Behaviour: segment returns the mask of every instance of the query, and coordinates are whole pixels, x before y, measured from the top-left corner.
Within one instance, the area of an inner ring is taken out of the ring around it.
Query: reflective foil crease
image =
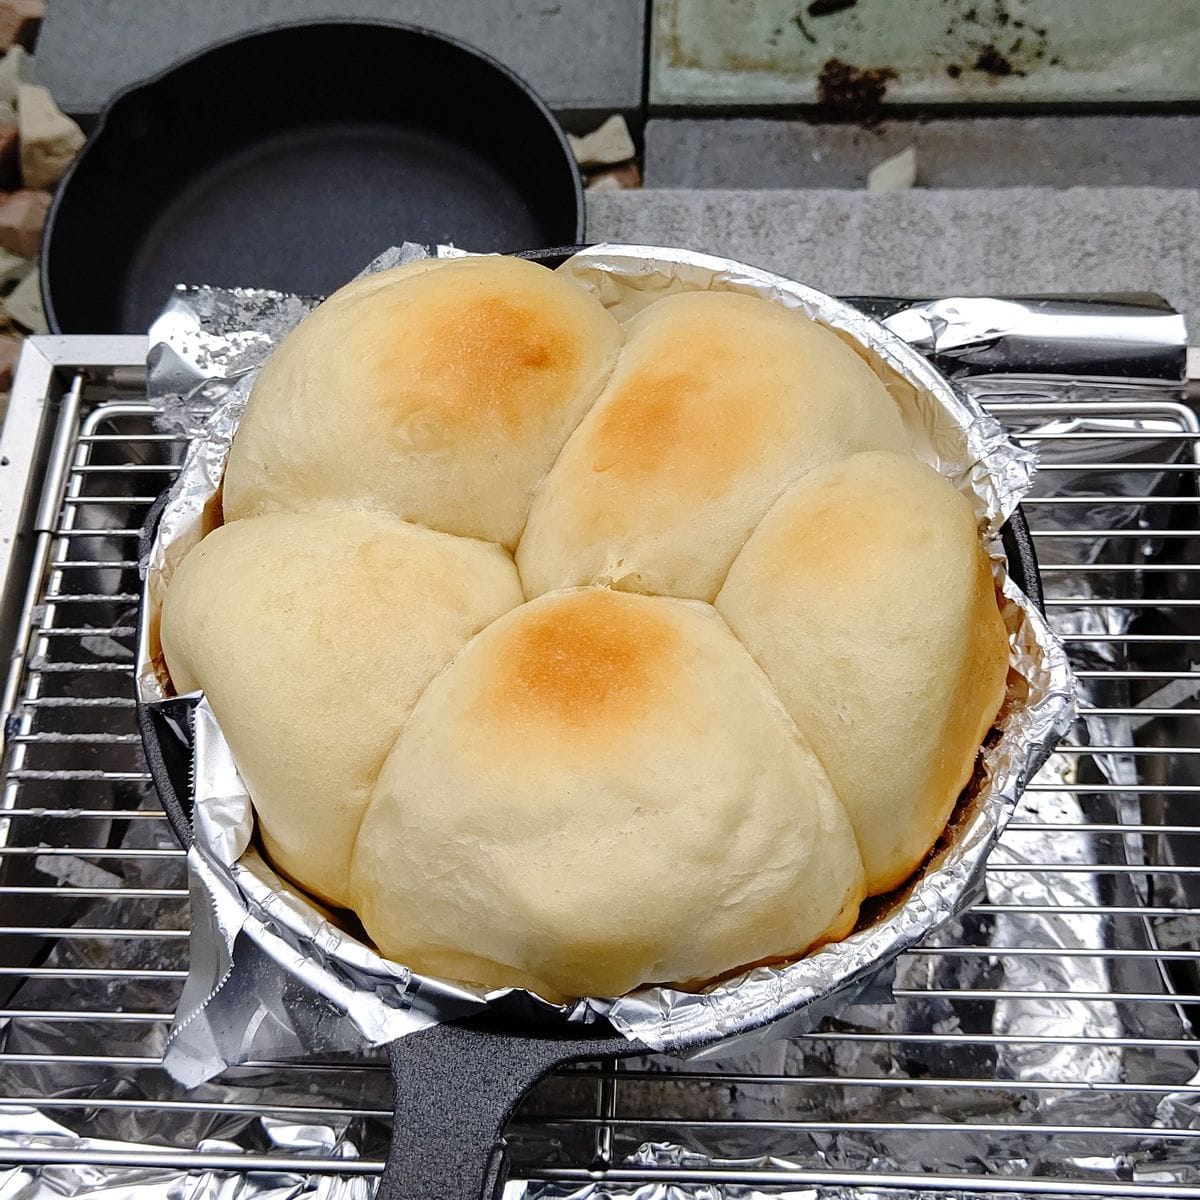
[[[172,1073],[189,1084],[211,1079],[226,1063],[335,1051],[363,1054],[367,1045],[478,1005],[482,998],[453,987],[413,978],[314,917],[245,847],[245,800],[212,717],[203,705],[196,712],[204,851],[192,854],[193,926],[191,972],[166,1057]],[[885,1042],[765,1042],[803,1032],[834,1011],[846,1028],[946,1031],[955,1020],[941,1000],[907,1004],[902,1019],[886,1001],[892,960],[897,988],[936,969],[940,986],[970,988],[982,969],[978,960],[894,955],[973,898],[980,898],[979,867],[993,834],[1009,815],[1014,799],[1069,717],[1069,680],[1061,650],[1010,587],[1010,621],[1021,648],[1021,667],[1046,705],[989,752],[990,783],[959,809],[952,849],[931,867],[910,903],[844,944],[836,963],[821,954],[781,971],[756,971],[704,998],[649,988],[619,1001],[585,1000],[563,1016],[584,1021],[603,1013],[630,1035],[684,1054],[716,1029],[724,1039],[705,1054],[789,1074],[894,1076],[912,1071]],[[702,256],[643,248],[597,247],[575,265],[599,289],[633,294],[671,287],[678,278],[755,291],[813,313],[871,348],[913,426],[926,430],[930,461],[975,495],[982,522],[993,532],[1029,486],[1031,463],[969,399],[998,395],[1047,402],[1106,382],[1046,378],[1047,360],[1034,354],[1026,372],[994,320],[975,334],[976,350],[1002,356],[1002,365],[940,363],[962,379],[957,396],[896,338],[888,338],[846,306],[768,275]],[[176,345],[169,327],[161,326],[169,384],[152,369],[151,394],[178,428],[215,402],[227,407],[193,450],[147,578],[148,592],[178,543],[195,536],[254,370],[245,338],[232,337],[227,358],[219,351],[220,334],[206,332],[203,359]],[[1050,1120],[1053,1093],[1020,1093],[1020,1080],[1086,1077],[1101,1085],[1117,1077],[1131,1051],[1092,1046],[1045,1046],[999,1046],[989,1071],[1014,1080],[1013,1092],[996,1096],[996,1106],[1011,1111],[1018,1095]],[[1112,324],[1098,324],[1091,366],[1097,376],[1130,374],[1120,363],[1144,362],[1146,378],[1179,379],[1183,345],[1182,321],[1131,301],[1123,310],[1123,341],[1112,339]],[[991,1031],[1000,1036],[1032,1031],[1100,1037],[1123,1029],[1115,1006],[1009,1000],[991,1004]],[[884,1170],[922,1167],[890,1151],[886,1134],[864,1147],[859,1136],[781,1136],[775,1163]],[[1048,920],[1017,914],[998,917],[979,933],[984,944],[1096,945],[1088,916]],[[750,1164],[739,1138],[717,1132],[694,1148],[648,1143],[635,1150],[630,1165]],[[1020,989],[1020,969],[1054,973],[1056,987],[1094,992],[1110,985],[1102,962],[1066,957],[1004,963],[1004,987]],[[1094,854],[1091,835],[1076,833],[1050,838],[1013,831],[1003,838],[994,859],[1043,861],[1066,854],[1088,863]],[[989,1146],[931,1132],[924,1162],[975,1173]],[[643,1200],[717,1193],[668,1185],[571,1189],[529,1184],[528,1196],[627,1195]],[[173,1129],[169,1114],[141,1112],[137,1128],[106,1130],[110,1137],[195,1145],[205,1131]],[[1094,875],[1038,876],[1046,894],[1023,903],[1072,904],[1095,894]],[[1057,809],[1059,820],[1083,819],[1077,796],[1067,792],[1027,794],[1017,816]],[[768,1087],[744,1087],[734,1104],[735,1116],[779,1117],[778,1099]],[[288,1178],[298,1192],[358,1195],[364,1179],[298,1176]],[[905,308],[892,301],[886,323],[906,336],[931,328],[924,303]],[[181,288],[172,307],[177,322],[198,296],[194,329],[212,321],[214,291]],[[1111,579],[1091,574],[1073,579],[1047,577],[1049,593],[1101,594]],[[1091,1101],[1145,1121],[1144,1097],[1110,1092]],[[1079,628],[1119,628],[1128,612],[1080,608]],[[1091,757],[1108,779],[1129,778],[1129,762],[1095,747]],[[957,1098],[949,1091],[922,1095],[921,1119],[956,1118],[938,1102]],[[139,652],[139,684],[150,697],[158,685],[151,646]],[[326,1129],[330,1145],[354,1157],[354,1129],[343,1122]],[[1070,315],[1080,336],[1094,308],[1111,317],[1109,302],[1074,302]],[[1022,308],[1020,345],[1037,346],[1037,307]],[[213,1175],[230,1194],[255,1195],[254,1177]],[[258,1119],[227,1145],[262,1145],[266,1120]],[[1002,875],[991,875],[985,897],[996,905],[1012,898]],[[530,1010],[549,1006],[521,992],[488,1000]],[[1042,493],[1085,484],[1048,474],[1040,484]],[[0,1144],[31,1144],[29,1126],[9,1130]],[[941,1045],[928,1051],[934,1074],[942,1060],[963,1051]],[[844,1095],[829,1086],[830,1111],[849,1116]],[[971,341],[967,316],[954,327],[957,349]],[[791,1015],[762,1034],[754,1025],[783,1011]],[[33,1169],[22,1171],[23,1195],[38,1192]],[[858,1114],[866,1118],[880,1099],[862,1094]],[[221,1096],[223,1084],[204,1081],[199,1094]],[[164,1189],[181,1176],[149,1171]],[[820,1102],[822,1086],[805,1088],[806,1104]],[[1080,699],[1097,704],[1090,680],[1084,680]],[[261,293],[243,293],[247,306],[261,304]],[[372,265],[393,265],[408,248]],[[54,1090],[42,1079],[30,1095]],[[324,938],[315,957],[308,938]],[[70,1036],[48,1026],[44,1038]],[[938,352],[936,337],[921,349]]]

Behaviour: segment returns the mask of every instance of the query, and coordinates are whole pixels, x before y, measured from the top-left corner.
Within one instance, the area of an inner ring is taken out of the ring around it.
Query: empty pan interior
[[[68,333],[143,332],[178,282],[267,287],[303,294],[327,294],[383,248],[405,240],[499,252],[578,241],[582,234],[582,194],[577,168],[557,123],[539,99],[504,67],[453,40],[404,26],[320,21],[247,36],[211,49],[115,99],[65,182],[51,213],[44,248],[43,286],[52,327]]]

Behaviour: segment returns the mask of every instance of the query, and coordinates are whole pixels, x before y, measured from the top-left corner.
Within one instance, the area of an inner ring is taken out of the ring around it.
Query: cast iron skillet
[[[533,1085],[557,1067],[575,1061],[646,1053],[646,1047],[629,1042],[606,1025],[593,1026],[591,1037],[529,1030],[488,1017],[437,1026],[405,1037],[388,1046],[395,1116],[391,1146],[377,1195],[382,1200],[497,1200],[507,1175],[503,1130],[520,1101]],[[190,752],[170,719],[161,711],[138,702],[137,716],[150,771],[174,833],[184,848],[191,844]],[[1040,610],[1045,608],[1036,555],[1025,516],[1019,508],[1001,531],[1010,574]],[[143,561],[149,552],[167,496],[165,492],[152,508],[142,533],[140,552]],[[554,267],[581,246],[527,252],[521,255]]]
[[[50,328],[58,333],[144,333],[178,281],[233,286],[252,283],[304,295],[327,295],[383,248],[406,240],[501,252],[579,242],[585,229],[582,187],[574,157],[554,117],[527,84],[491,57],[448,37],[405,25],[342,20],[287,25],[219,44],[116,96],[60,187],[48,217],[42,252],[42,292]]]

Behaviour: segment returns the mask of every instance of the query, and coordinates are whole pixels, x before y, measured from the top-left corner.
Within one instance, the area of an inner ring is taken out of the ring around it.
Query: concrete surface
[[[906,103],[964,103],[1169,101],[1200,98],[1200,5],[1194,0],[900,0],[752,0],[653,0],[650,101],[663,105],[807,104],[818,98],[817,80],[823,66],[836,59],[859,68],[888,70],[887,99]]]
[[[553,108],[584,116],[638,108],[642,99],[644,0],[398,0],[51,0],[37,46],[38,80],[50,87],[61,107],[75,115],[94,114],[115,91],[160,71],[181,57],[227,37],[279,23],[319,17],[363,17],[403,21],[451,34],[491,53],[526,79]]]
[[[1160,293],[1186,314],[1194,337],[1200,335],[1200,192],[1180,189],[1118,188],[1108,189],[921,190],[877,197],[864,192],[812,190],[771,192],[652,190],[597,194],[589,197],[589,239],[677,245],[727,255],[779,272],[832,293],[932,295],[1146,290]]]
[[[680,188],[863,188],[872,167],[909,146],[916,147],[918,185],[938,188],[1038,186],[1113,186],[1200,187],[1200,115],[1113,116],[962,117],[924,121],[889,120],[874,128],[793,120],[692,118],[650,120],[645,127],[645,179],[648,186]]]

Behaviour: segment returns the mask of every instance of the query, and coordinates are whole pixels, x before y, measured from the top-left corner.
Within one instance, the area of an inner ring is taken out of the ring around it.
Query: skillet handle
[[[508,1174],[503,1129],[526,1092],[554,1068],[570,1061],[630,1052],[636,1048],[617,1036],[589,1041],[563,1038],[524,1037],[492,1032],[473,1024],[442,1024],[411,1034],[387,1046],[394,1091],[395,1118],[392,1142],[375,1200],[496,1200],[501,1194]]]

